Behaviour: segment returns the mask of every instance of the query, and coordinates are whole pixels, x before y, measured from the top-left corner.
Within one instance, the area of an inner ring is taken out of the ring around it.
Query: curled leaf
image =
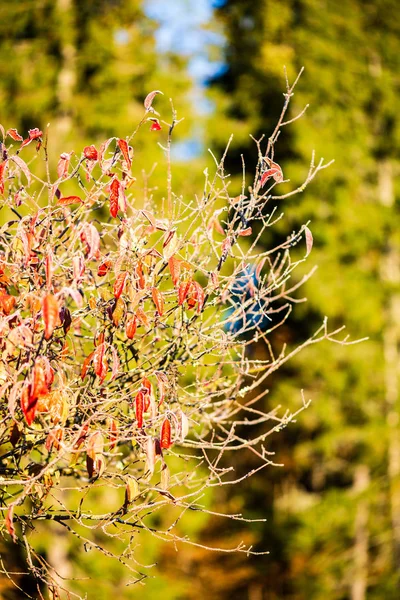
[[[84,157],[88,160],[97,161],[98,159],[98,153],[96,148],[93,144],[89,146],[85,147],[83,151]]]
[[[147,112],[152,110],[152,104],[154,99],[157,94],[162,94],[164,93],[159,90],[154,90],[147,95],[144,101],[144,106]]]

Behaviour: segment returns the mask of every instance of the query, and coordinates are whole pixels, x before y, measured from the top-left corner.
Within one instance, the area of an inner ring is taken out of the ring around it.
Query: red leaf
[[[139,391],[136,395],[135,400],[135,406],[137,425],[140,430],[143,426],[143,422],[144,402],[144,393]]]
[[[161,447],[162,449],[166,449],[170,448],[172,444],[171,439],[171,426],[170,421],[166,418],[165,418],[162,424],[161,431]]]
[[[42,313],[45,326],[45,339],[48,340],[52,335],[54,330],[57,325],[59,318],[59,308],[57,300],[53,295],[49,294],[44,297],[43,302],[42,309]]]
[[[69,196],[65,197],[58,198],[57,205],[62,206],[67,206],[76,203],[82,203],[82,199],[80,197],[76,196]]]
[[[152,119],[148,119],[152,122],[151,128],[150,126],[150,131],[158,131],[162,129],[161,124],[160,126],[159,120],[155,118],[150,118]]]
[[[9,129],[6,133],[6,135],[10,136],[13,140],[18,141],[22,141],[23,139],[23,137],[18,133],[17,129],[11,128],[13,129]]]
[[[114,284],[113,289],[114,297],[118,299],[121,295],[123,292],[125,285],[126,279],[128,274],[125,270],[124,272],[119,273]]]
[[[181,269],[181,261],[173,256],[169,259],[168,263],[169,269],[170,271],[173,284],[176,286],[179,280],[180,273]]]
[[[104,276],[108,273],[112,266],[112,261],[107,259],[102,263],[99,265],[98,272],[98,276]]]
[[[37,128],[33,128],[35,129],[30,129],[28,132],[29,138],[30,140],[34,140],[39,138],[43,135],[42,131]]]
[[[135,335],[137,327],[137,321],[136,317],[133,317],[127,322],[126,327],[126,334],[128,338],[129,339],[133,339]]]
[[[266,181],[272,177],[275,181],[275,182],[279,183],[283,181],[283,174],[280,165],[276,163],[270,159],[265,156],[264,159],[270,168],[262,173],[261,182],[261,187],[265,186]]]
[[[100,379],[101,383],[103,382],[107,374],[108,369],[108,365],[107,361],[105,357],[105,342],[99,344],[93,354],[93,360],[94,370],[96,374]]]
[[[110,199],[109,197],[110,205],[110,213],[112,217],[116,218],[119,208],[119,192],[121,185],[118,179],[114,178],[110,186]]]
[[[132,163],[129,154],[129,149],[128,145],[126,141],[122,139],[118,139],[118,145],[120,148],[129,170],[131,169],[131,165]]]
[[[93,351],[86,357],[83,363],[81,373],[81,379],[84,380],[86,376],[89,366],[94,354],[94,351]]]
[[[28,138],[24,140],[22,144],[20,149],[24,148],[23,147],[28,145],[33,140],[41,138],[43,134],[38,128],[35,128],[28,131]]]
[[[47,394],[49,390],[48,385],[49,377],[46,373],[46,368],[45,361],[41,359],[45,357],[38,357],[35,362],[32,373],[32,381],[30,386],[29,399],[30,403],[36,400],[41,395]]]
[[[182,283],[180,285],[178,289],[178,305],[182,305],[185,301],[190,289],[192,281],[189,280]]]
[[[154,99],[157,94],[162,94],[164,93],[158,90],[156,90],[151,92],[146,96],[146,97],[144,101],[144,106],[146,110],[146,111],[150,111],[152,107],[152,103]]]
[[[159,315],[162,316],[164,312],[164,300],[162,295],[160,291],[157,289],[153,287],[152,290],[152,298],[157,310]]]
[[[6,514],[5,520],[5,524],[8,532],[12,538],[14,543],[17,543],[17,538],[13,522],[14,504],[10,504]]]
[[[96,147],[93,145],[92,145],[84,148],[83,153],[86,159],[96,161],[98,160],[98,153]]]
[[[199,314],[200,314],[204,304],[205,299],[205,295],[204,291],[202,287],[198,282],[194,281],[192,283],[193,294],[197,302],[197,309]]]
[[[7,163],[7,161],[5,161],[0,164],[0,193],[3,194],[4,192],[4,174]]]
[[[31,392],[31,385],[25,385],[22,390],[21,397],[21,408],[27,423],[30,426],[34,420],[36,412],[37,402],[37,398],[30,400]]]

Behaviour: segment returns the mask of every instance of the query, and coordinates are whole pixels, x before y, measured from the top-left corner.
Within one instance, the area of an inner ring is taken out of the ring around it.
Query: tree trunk
[[[367,489],[369,485],[369,468],[365,465],[360,465],[355,469],[354,486],[354,493],[361,495],[357,507],[355,521],[355,541],[353,550],[354,560],[354,575],[351,587],[351,600],[365,600],[367,587],[368,575],[368,542],[369,538],[368,525],[368,503],[364,493]]]

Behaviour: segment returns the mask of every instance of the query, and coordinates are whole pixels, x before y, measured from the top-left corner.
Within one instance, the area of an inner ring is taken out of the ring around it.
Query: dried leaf
[[[157,310],[159,315],[162,316],[164,313],[164,301],[163,297],[161,293],[157,288],[153,287],[152,290],[152,298]]]
[[[23,139],[23,137],[18,133],[17,129],[13,128],[11,129],[9,129],[6,133],[6,135],[11,137],[13,140],[18,141],[22,141]]]
[[[148,437],[146,444],[147,467],[147,468],[151,475],[152,474],[154,473],[155,461],[156,454],[155,451],[155,445],[154,441],[152,437]]]
[[[127,476],[127,481],[125,491],[125,496],[124,505],[126,506],[132,502],[139,494],[139,485],[136,479],[131,476]]]
[[[171,275],[171,278],[174,286],[176,286],[179,280],[181,269],[181,261],[173,256],[171,256],[168,261],[168,264]]]
[[[54,330],[58,323],[59,319],[59,308],[57,299],[51,294],[49,294],[44,297],[42,305],[42,314],[44,322],[45,328],[45,339],[48,340],[52,335]]]
[[[28,184],[29,186],[31,182],[31,174],[29,169],[27,165],[19,156],[14,155],[9,158],[19,167],[19,168],[24,174],[27,180]]]
[[[71,157],[73,153],[74,152],[69,152],[71,153],[61,153],[59,161],[57,167],[57,174],[59,179],[65,179],[68,175],[68,170]]]
[[[304,229],[305,234],[306,246],[306,257],[309,255],[312,249],[313,245],[313,236],[311,230],[306,226]]]
[[[146,111],[150,111],[152,108],[152,104],[154,99],[157,94],[162,94],[164,93],[159,90],[155,90],[155,91],[150,92],[146,97],[144,101],[144,106],[146,110]]]
[[[94,351],[93,351],[86,357],[83,363],[81,371],[81,379],[84,380],[87,374],[90,363],[92,360],[94,353]]]
[[[10,504],[6,514],[5,521],[6,528],[8,532],[12,538],[14,543],[17,543],[18,539],[16,535],[15,528],[13,522],[14,504]]]
[[[143,326],[148,327],[149,327],[149,321],[146,314],[145,313],[139,306],[136,311],[136,315],[137,319]]]
[[[156,371],[155,374],[157,379],[159,392],[159,405],[160,407],[165,397],[165,391],[169,384],[167,376],[164,372]]]

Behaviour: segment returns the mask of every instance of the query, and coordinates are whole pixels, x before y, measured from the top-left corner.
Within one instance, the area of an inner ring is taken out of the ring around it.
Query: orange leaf
[[[136,312],[136,316],[139,321],[143,326],[148,327],[149,327],[149,321],[145,313],[141,308],[137,308]]]
[[[42,313],[45,326],[45,339],[48,340],[52,335],[54,330],[57,325],[59,318],[59,308],[57,300],[53,295],[49,294],[44,297],[42,307]]]
[[[65,197],[58,198],[57,205],[62,206],[67,206],[76,203],[82,203],[82,199],[80,197],[76,196],[69,196]]]
[[[133,339],[135,335],[137,327],[137,321],[136,317],[130,318],[126,325],[126,334],[128,338],[129,339]]]
[[[136,395],[135,400],[135,406],[137,425],[140,430],[143,426],[143,422],[144,402],[144,393],[139,391]]]
[[[164,312],[164,301],[163,297],[161,293],[158,289],[153,287],[152,290],[152,298],[157,310],[159,315],[162,316]]]
[[[170,448],[172,444],[171,439],[171,426],[170,421],[166,418],[165,418],[162,424],[161,431],[161,447],[162,449],[166,449]]]
[[[112,261],[107,259],[100,264],[98,268],[98,276],[104,276],[108,273],[112,266]]]
[[[119,193],[121,184],[117,178],[114,178],[110,186],[110,199],[109,197],[110,205],[110,212],[111,216],[115,218],[117,216],[119,208]]]
[[[5,520],[5,524],[8,532],[12,538],[14,543],[17,543],[17,538],[14,527],[13,520],[14,504],[11,504],[8,509],[6,515]]]
[[[13,128],[11,129],[9,129],[6,133],[6,135],[10,136],[13,140],[18,141],[22,141],[23,139],[23,137],[18,133],[17,129]]]
[[[129,149],[128,145],[126,141],[122,139],[118,139],[118,145],[121,150],[121,151],[126,162],[129,170],[131,169],[131,160],[129,154]]]
[[[180,273],[181,269],[181,261],[173,256],[172,255],[168,261],[169,271],[170,269],[170,271],[173,284],[176,286],[179,280]]]
[[[180,285],[178,289],[178,304],[181,305],[184,303],[189,292],[192,283],[190,280],[182,283]]]
[[[128,273],[125,271],[119,273],[114,284],[113,289],[114,297],[118,299],[121,295],[124,289],[126,280]]]
[[[36,412],[37,402],[37,398],[31,400],[31,386],[26,384],[23,388],[21,395],[21,408],[25,418],[28,425],[31,425],[34,420]]]
[[[101,382],[103,382],[107,374],[108,369],[108,365],[107,361],[105,357],[105,343],[100,343],[97,347],[93,354],[93,360],[94,370],[97,376],[100,378]]]

